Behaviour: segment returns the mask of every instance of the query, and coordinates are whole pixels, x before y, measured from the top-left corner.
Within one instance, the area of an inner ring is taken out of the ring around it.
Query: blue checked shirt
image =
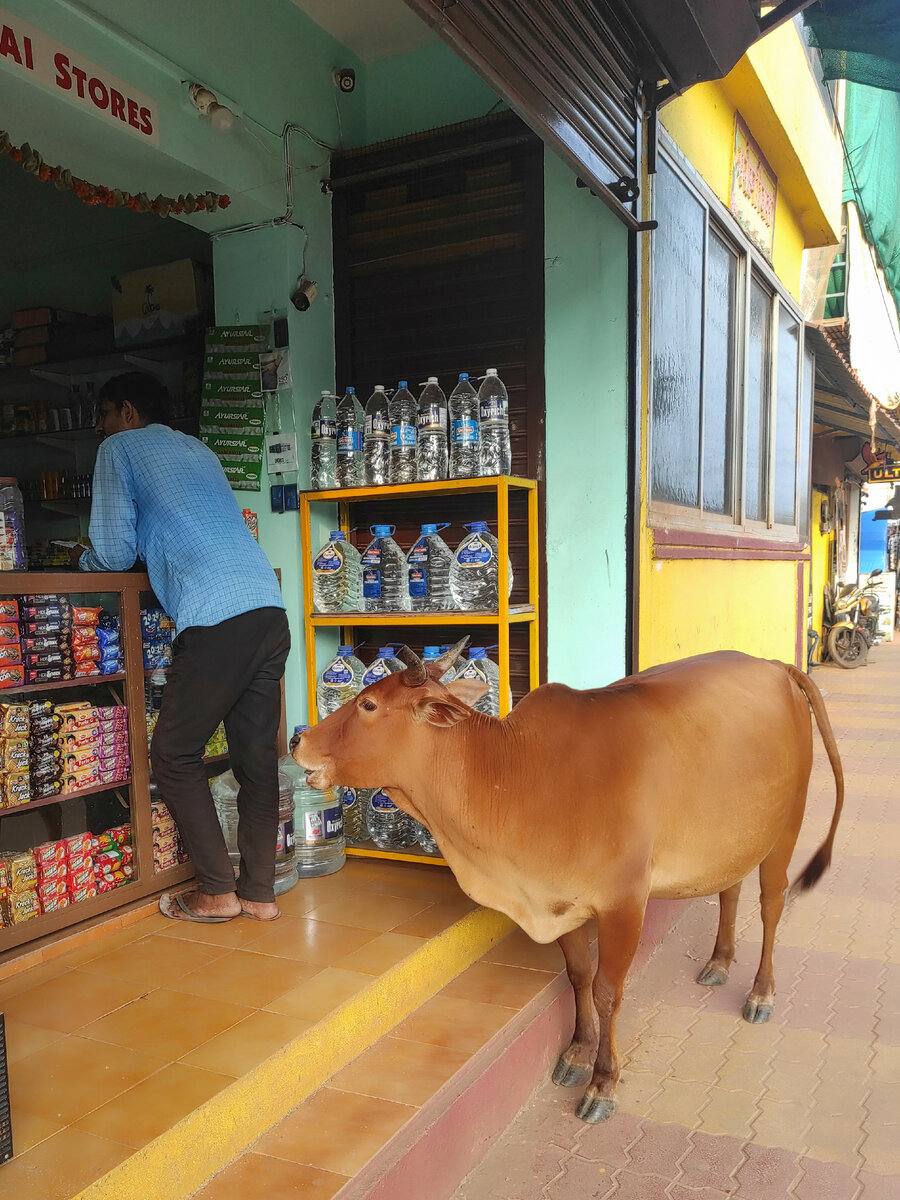
[[[238,615],[263,607],[285,608],[271,564],[247,528],[218,459],[201,441],[157,423],[112,435],[100,445],[95,466],[90,531],[92,547],[83,554],[78,565],[84,571],[122,571],[131,568],[138,558],[144,560],[155,595],[181,631],[192,626],[211,626]]]

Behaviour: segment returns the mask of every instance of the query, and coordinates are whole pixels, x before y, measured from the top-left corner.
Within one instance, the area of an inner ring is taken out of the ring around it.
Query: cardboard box
[[[186,259],[113,277],[112,306],[116,346],[130,346],[182,337],[192,325],[205,324],[212,307],[212,271],[207,265]]]

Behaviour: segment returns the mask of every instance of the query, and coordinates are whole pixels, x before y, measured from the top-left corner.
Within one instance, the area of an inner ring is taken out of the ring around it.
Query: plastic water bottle
[[[437,661],[451,647],[433,646],[425,646],[423,653],[422,660],[426,667],[429,662]],[[447,684],[455,678],[457,668],[455,664],[446,670],[439,680],[440,683]]]
[[[391,458],[390,481],[391,485],[416,482],[417,476],[416,458],[417,452],[417,405],[406,380],[399,380],[397,389],[389,403],[392,439],[391,440]]]
[[[336,398],[326,390],[321,392],[320,399],[313,409],[310,434],[311,439],[310,458],[310,488],[317,490],[331,489],[337,486],[336,468],[337,446],[337,413]]]
[[[366,669],[361,661],[355,655],[352,646],[339,646],[337,655],[326,667],[318,680],[316,696],[317,710],[321,721],[328,716],[361,691],[363,675]]]
[[[454,556],[438,531],[448,527],[448,523],[422,525],[420,536],[406,556],[407,587],[411,611],[417,612],[446,610],[452,608],[449,586],[450,564]]]
[[[489,368],[478,392],[480,440],[480,466],[482,476],[510,475],[511,470],[511,453],[508,410],[508,393],[495,368]]]
[[[336,789],[342,801],[345,845],[358,845],[368,839],[368,830],[366,822],[366,810],[373,789],[356,789],[344,786]]]
[[[433,481],[446,479],[448,472],[448,425],[446,396],[439,385],[437,377],[429,377],[419,397],[417,411],[417,477],[419,481]]]
[[[348,542],[343,531],[338,530],[330,533],[329,541],[313,559],[313,604],[316,611],[328,613],[358,610],[361,578],[360,553],[352,543]]]
[[[474,710],[494,717],[499,717],[499,700],[500,678],[499,667],[488,657],[485,649],[480,647],[470,647],[468,660],[457,671],[454,679],[473,679],[486,683],[490,689],[488,693],[477,701],[474,706]]]
[[[412,828],[416,841],[426,854],[439,855],[440,851],[437,842],[427,827],[414,819],[410,818]]]
[[[364,456],[364,442],[365,414],[355,392],[355,388],[351,386],[347,390],[337,407],[337,486],[342,487],[358,487],[363,485],[365,477]]]
[[[457,548],[452,560],[449,577],[451,596],[455,605],[462,610],[496,610],[499,602],[498,583],[498,541],[490,532],[486,522],[473,522],[463,526],[470,531]],[[513,579],[511,564],[507,561],[508,595],[512,591]]]
[[[370,796],[367,808],[367,825],[369,836],[378,848],[388,850],[402,849],[415,844],[416,838],[412,819],[396,806],[384,790],[378,788]]]
[[[361,559],[362,589],[361,607],[363,612],[370,613],[409,611],[409,598],[406,583],[406,566],[404,554],[392,537],[395,525],[374,525],[369,528],[373,536]]]
[[[296,764],[291,756],[287,755],[279,762],[280,769],[291,779],[294,829],[294,858],[296,874],[300,879],[320,877],[336,872],[345,864],[345,845],[343,829],[343,810],[341,802],[332,789],[318,790],[308,785],[304,770]],[[294,734],[301,733],[308,727],[298,725]]]
[[[367,403],[365,411],[365,432],[364,445],[365,481],[367,486],[386,486],[390,481],[391,447],[391,424],[388,399],[383,385],[376,385],[373,393]]]
[[[477,477],[481,473],[480,450],[479,400],[467,373],[460,373],[458,383],[448,400],[450,441],[449,462],[449,473],[451,478]]]
[[[288,761],[296,771],[301,771],[287,755],[278,764],[279,809],[276,845],[274,889],[276,895],[283,894],[297,883],[295,857],[294,814],[293,792],[294,779],[287,767]],[[240,786],[231,770],[211,780],[211,790],[216,811],[222,830],[235,878],[239,875],[241,858],[238,846],[238,834],[239,816],[237,802]]]
[[[379,647],[376,658],[370,666],[365,669],[361,682],[361,689],[379,681],[391,674],[405,670],[405,664],[394,656],[394,649],[392,645]]]

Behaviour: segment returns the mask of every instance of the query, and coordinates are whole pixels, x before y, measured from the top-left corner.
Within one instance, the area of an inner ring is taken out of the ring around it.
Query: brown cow
[[[385,787],[397,804],[431,830],[462,889],[475,901],[510,915],[536,942],[560,941],[576,1000],[574,1038],[557,1065],[553,1080],[567,1086],[591,1080],[577,1111],[584,1120],[597,1123],[613,1114],[618,1075],[614,1025],[626,975],[637,947],[648,897],[720,896],[720,919],[714,950],[697,981],[708,985],[724,983],[733,959],[736,908],[742,879],[759,866],[763,939],[760,967],[742,1014],[750,1022],[766,1021],[774,1009],[773,944],[787,889],[786,873],[802,822],[812,759],[811,706],[834,773],[838,795],[829,834],[794,886],[810,888],[829,865],[843,798],[843,776],[833,733],[818,688],[795,667],[725,651],[660,666],[597,690],[579,691],[551,683],[529,693],[504,720],[482,715],[470,707],[486,690],[476,681],[436,682],[456,658],[464,642],[427,668],[406,649],[407,669],[372,685],[302,737],[293,752],[313,786]],[[599,934],[598,966],[592,970],[587,921],[596,920]],[[599,1017],[599,1046],[595,1032],[594,1006]]]

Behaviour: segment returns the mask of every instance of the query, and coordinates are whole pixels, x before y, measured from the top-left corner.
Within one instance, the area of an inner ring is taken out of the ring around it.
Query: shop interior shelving
[[[117,601],[125,668],[122,673],[60,681],[0,691],[0,700],[7,702],[43,693],[55,699],[70,693],[72,698],[89,698],[97,702],[104,692],[113,694],[117,702],[127,704],[131,771],[130,778],[108,785],[85,789],[9,808],[0,808],[0,822],[21,820],[24,814],[80,801],[88,796],[106,792],[118,796],[123,806],[122,818],[131,820],[136,871],[134,881],[110,892],[8,928],[0,929],[0,963],[9,951],[144,898],[191,878],[194,870],[189,862],[159,873],[154,873],[149,784],[149,761],[145,711],[144,678],[140,616],[141,594],[151,591],[147,575],[136,572],[86,574],[71,572],[10,572],[0,574],[0,596],[60,594],[109,602],[114,595]]]
[[[317,721],[316,692],[318,669],[317,654],[317,632],[324,629],[341,629],[341,643],[356,644],[356,630],[379,628],[449,628],[488,627],[496,630],[500,679],[500,716],[506,716],[510,708],[510,629],[521,624],[528,632],[528,688],[534,688],[539,684],[538,497],[537,482],[513,475],[388,486],[301,492],[300,499],[301,539],[307,698],[310,724]],[[483,494],[496,508],[498,563],[506,563],[510,550],[510,498],[516,493],[525,495],[527,523],[527,546],[528,602],[511,605],[506,588],[500,586],[498,609],[491,611],[389,612],[376,614],[357,612],[326,614],[313,611],[312,558],[318,547],[312,544],[312,505],[338,505],[338,527],[348,535],[355,525],[354,508],[364,502],[385,502],[384,521],[389,524],[392,512],[401,513],[404,502],[431,497],[439,499]],[[347,849],[347,855],[444,864],[443,859],[415,848],[401,851],[384,851],[367,843]]]

